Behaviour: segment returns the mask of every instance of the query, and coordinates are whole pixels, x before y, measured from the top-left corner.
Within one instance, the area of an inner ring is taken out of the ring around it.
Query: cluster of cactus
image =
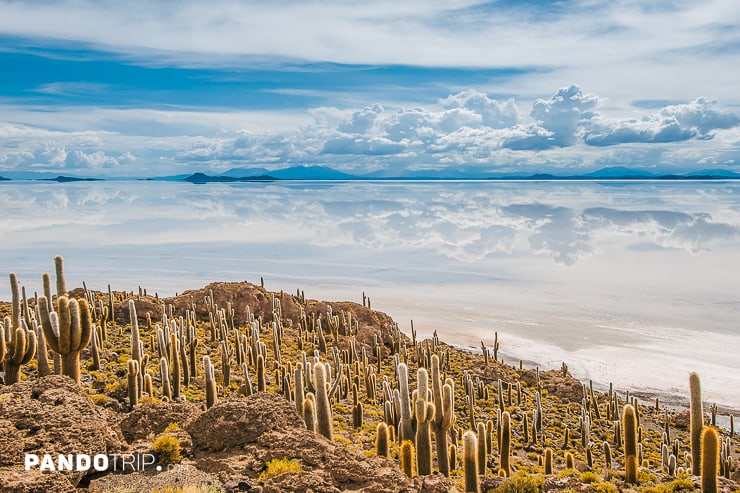
[[[460,391],[462,406],[455,407],[455,381],[443,373],[450,365],[450,351],[440,344],[436,332],[430,340],[418,341],[415,327],[409,345],[397,326],[365,345],[358,341],[358,319],[350,311],[328,308],[322,313],[300,306],[297,320],[283,319],[283,294],[271,294],[265,320],[246,309],[246,326],[237,326],[236,309],[230,302],[219,308],[212,292],[205,297],[207,337],[199,341],[195,302],[187,307],[184,316],[176,317],[172,306],[161,304],[161,320],[154,322],[147,313],[148,336],[142,338],[133,294],[116,297],[109,285],[108,306],[85,286],[85,299],[68,298],[60,258],[57,264],[57,297],[52,299],[50,276],[44,276],[44,294],[29,302],[11,274],[12,314],[3,323],[0,351],[8,384],[14,375],[7,367],[25,359],[32,345],[55,350],[59,371],[80,382],[80,351],[90,342],[94,369],[100,368],[100,354],[107,336],[105,328],[113,319],[113,299],[129,304],[131,357],[128,363],[128,402],[133,409],[144,395],[154,396],[151,369],[159,380],[162,399],[181,400],[201,367],[205,378],[197,384],[205,391],[205,407],[215,406],[219,388],[227,398],[236,380],[243,395],[272,389],[292,401],[308,428],[332,440],[335,403],[351,401],[351,423],[354,429],[364,426],[366,406],[380,406],[384,419],[377,423],[375,449],[378,456],[391,457],[397,452],[402,468],[409,476],[432,474],[434,465],[446,477],[456,468],[459,440],[463,447],[462,463],[466,491],[479,491],[479,477],[492,473],[509,477],[516,468],[514,438],[538,452],[538,461],[546,474],[554,474],[554,449],[561,454],[566,468],[575,466],[574,452],[584,453],[586,466],[593,471],[601,453],[607,477],[614,464],[611,444],[601,435],[606,425],[613,423],[615,448],[624,450],[625,483],[637,483],[639,465],[644,462],[640,410],[634,397],[627,396],[622,403],[612,388],[600,404],[592,384],[584,385],[577,425],[564,425],[563,450],[552,442],[554,417],[544,418],[545,392],[536,369],[536,388],[523,390],[520,382],[503,377],[491,377],[491,365],[497,365],[499,345],[497,333],[492,351],[481,341],[484,371],[463,370]],[[701,456],[685,461],[710,492],[717,475],[730,475],[733,469],[730,443],[719,440],[713,428],[704,427],[697,377],[692,374],[692,458],[696,444]],[[671,442],[668,416],[661,446],[661,469],[674,478],[680,473],[678,440]],[[286,325],[297,327],[295,338],[302,359],[291,362],[291,352],[284,339]],[[38,349],[39,375],[47,353]],[[415,389],[408,376],[412,368],[416,372]],[[233,369],[241,369],[241,377],[232,375]],[[296,301],[306,304],[299,290]],[[432,432],[437,449],[432,451]],[[147,294],[140,288],[138,299]],[[719,410],[710,408],[714,417]]]

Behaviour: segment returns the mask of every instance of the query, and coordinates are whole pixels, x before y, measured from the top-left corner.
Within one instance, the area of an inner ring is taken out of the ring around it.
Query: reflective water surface
[[[109,281],[115,289],[135,290],[139,285],[166,295],[217,280],[248,280],[255,283],[263,275],[268,289],[304,290],[309,297],[360,301],[363,290],[371,297],[373,307],[390,313],[406,331],[412,318],[420,333],[429,334],[436,329],[444,340],[464,345],[490,344],[497,330],[505,356],[556,368],[565,360],[577,376],[619,386],[686,394],[689,371],[700,372],[706,400],[740,407],[740,367],[737,363],[740,336],[740,183],[627,182],[613,183],[556,182],[300,182],[264,184],[207,184],[128,182],[57,183],[17,182],[0,184],[0,272],[15,271],[30,290],[39,289],[41,272],[51,270],[53,254],[65,255],[69,283],[103,290]],[[0,282],[0,298],[9,299],[9,286]]]

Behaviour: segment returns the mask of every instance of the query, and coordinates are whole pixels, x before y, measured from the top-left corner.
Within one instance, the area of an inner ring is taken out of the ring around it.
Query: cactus
[[[479,467],[478,462],[478,449],[479,449],[477,437],[473,431],[469,430],[463,435],[463,465],[465,488],[465,493],[480,493],[480,488],[478,472]]]
[[[720,454],[719,445],[720,441],[718,433],[714,427],[705,427],[702,432],[701,437],[701,452],[700,465],[699,469],[701,474],[702,493],[717,493],[717,479],[719,468],[719,458]]]
[[[454,392],[453,387],[454,383],[451,379],[443,385],[440,374],[440,363],[438,355],[434,354],[431,359],[432,383],[432,387],[435,409],[435,413],[432,422],[432,429],[434,430],[436,443],[438,464],[440,472],[445,476],[449,476],[449,466],[450,460],[447,455],[448,449],[448,441],[449,431],[452,427],[454,422]]]
[[[354,404],[352,413],[353,419],[353,428],[361,428],[363,423],[364,417],[364,407],[362,402],[358,400],[358,402]]]
[[[204,372],[206,385],[206,410],[213,406],[216,402],[217,397],[215,375],[214,367],[209,357],[207,355],[203,357]]]
[[[389,447],[390,439],[389,428],[385,422],[380,422],[377,426],[377,432],[375,444],[375,450],[377,456],[389,457]]]
[[[546,448],[544,454],[544,467],[546,475],[553,475],[553,452],[551,448]]]
[[[263,355],[259,354],[257,357],[256,368],[257,366],[257,391],[261,392],[265,391],[266,387],[265,366],[265,361]]]
[[[54,257],[56,279],[57,297],[66,296],[67,292],[66,283],[63,270],[64,260],[60,254]]]
[[[450,444],[449,447],[448,452],[449,462],[448,464],[449,470],[454,470],[456,469],[457,461],[457,449],[455,445],[456,444]]]
[[[703,408],[701,393],[701,389],[699,377],[694,371],[690,375],[690,438],[691,444],[692,474],[699,475],[699,466],[701,462],[701,434],[704,423]]]
[[[134,359],[129,359],[128,364],[128,395],[130,407],[132,409],[138,404],[139,388],[138,390],[139,379],[138,375],[140,370],[138,361]]]
[[[12,337],[6,342],[7,348],[3,364],[4,374],[4,381],[6,385],[11,385],[20,381],[20,370],[21,366],[29,362],[35,354],[37,343],[36,336],[33,331],[17,327],[14,332],[11,330]]]
[[[608,442],[604,441],[602,445],[604,451],[605,463],[605,468],[609,471],[612,467],[612,455],[611,448]]]
[[[4,363],[6,352],[5,332],[3,327],[0,331],[0,364]]]
[[[308,430],[316,432],[316,414],[314,396],[312,393],[308,393],[303,401],[302,410],[302,415],[306,424],[306,427]]]
[[[431,422],[434,418],[435,410],[434,404],[427,400],[428,390],[428,374],[425,368],[419,368],[417,374],[417,398],[415,402],[415,415],[417,423],[415,447],[416,447],[418,472],[421,476],[431,474],[432,466],[431,439],[430,426]]]
[[[488,460],[488,456],[486,448],[486,430],[485,426],[483,422],[478,422],[477,427],[477,444],[478,448],[477,452],[478,456],[478,474],[485,476],[486,472],[487,464]]]
[[[129,310],[131,329],[131,357],[136,360],[141,364],[143,356],[141,350],[140,335],[136,308],[134,300],[130,299],[129,302]]]
[[[294,370],[295,399],[296,411],[300,414],[302,414],[303,409],[302,409],[305,396],[304,389],[303,369],[302,365],[298,364]]]
[[[169,370],[168,363],[166,358],[160,358],[160,373],[162,388],[162,394],[163,398],[172,399],[172,393],[169,375]]]
[[[500,454],[501,468],[505,473],[507,478],[511,476],[510,460],[511,446],[511,428],[510,415],[508,411],[502,412],[501,421],[502,424],[501,429],[501,439]]]
[[[39,297],[39,308],[43,330],[47,342],[54,352],[60,354],[62,374],[72,378],[79,386],[80,380],[80,364],[79,357],[81,350],[85,348],[90,341],[94,329],[88,302],[84,299],[68,299],[65,294],[57,298],[58,312],[50,312],[49,301],[43,296]]]
[[[331,406],[329,400],[327,388],[327,382],[326,367],[321,363],[316,363],[313,368],[314,374],[314,385],[316,393],[316,402],[317,432],[331,440],[333,439],[333,424]]]
[[[408,369],[405,363],[399,363],[397,368],[400,397],[400,410],[399,433],[399,440],[414,440],[414,432],[411,420],[411,407],[409,395],[408,380]]]
[[[10,329],[14,330],[20,328],[21,328],[21,303],[19,291],[19,284],[15,273],[10,273],[9,278],[11,289],[12,302],[11,307],[11,324]]]
[[[625,482],[632,484],[637,484],[638,463],[637,450],[637,422],[634,408],[631,404],[626,404],[623,410],[622,423],[623,421],[625,464]]]
[[[403,440],[401,444],[400,451],[400,462],[402,471],[409,477],[413,477],[415,474],[414,460],[416,456],[414,448],[413,442],[409,440]]]
[[[565,452],[564,456],[565,460],[565,468],[568,469],[574,469],[575,465],[574,462],[574,458],[571,452]]]
[[[172,396],[175,401],[179,400],[180,396],[180,387],[181,371],[179,355],[179,341],[175,332],[170,333],[171,356],[172,368]]]

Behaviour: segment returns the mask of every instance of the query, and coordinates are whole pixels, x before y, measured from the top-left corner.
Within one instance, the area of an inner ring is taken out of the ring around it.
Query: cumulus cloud
[[[218,172],[237,167],[280,167],[298,164],[326,165],[362,173],[374,171],[388,175],[451,167],[483,177],[503,173],[575,173],[582,169],[618,165],[644,167],[649,163],[667,169],[690,170],[711,163],[729,167],[740,160],[740,118],[713,100],[699,98],[689,103],[668,105],[640,118],[618,118],[602,112],[599,97],[573,85],[556,90],[552,96],[529,102],[529,112],[522,110],[526,103],[496,99],[471,88],[419,107],[388,107],[374,104],[351,110],[327,107],[310,109],[311,124],[298,117],[294,126],[280,125],[265,131],[255,124],[248,129],[211,127],[195,135],[177,133],[193,112],[166,112],[173,131],[153,136],[139,135],[139,128],[130,126],[118,132],[79,130],[70,131],[48,130],[37,125],[0,124],[0,169],[31,167],[42,170],[99,171],[115,169],[117,174],[145,175],[203,171]],[[106,113],[106,121],[115,119],[116,114]],[[658,145],[668,142],[681,143],[670,147]],[[233,115],[224,116],[233,125]],[[218,121],[215,112],[208,120]]]
[[[490,98],[485,94],[472,89],[468,89],[459,93],[451,95],[444,99],[440,100],[440,104],[447,110],[459,110],[450,114],[458,114],[463,113],[475,115],[474,121],[480,118],[480,124],[493,128],[503,128],[515,125],[519,117],[518,109],[514,100],[512,99],[502,102]]]
[[[654,114],[646,115],[639,119],[611,119],[601,116],[595,117],[591,122],[591,126],[584,135],[584,140],[588,145],[605,146],[627,143],[656,143],[677,142],[692,139],[711,139],[716,130],[731,128],[740,124],[740,118],[735,114],[719,108],[716,101],[701,97],[690,103],[666,106]]]
[[[559,89],[549,100],[537,99],[533,105],[530,115],[535,122],[520,129],[524,135],[507,142],[506,146],[515,149],[527,149],[540,150],[552,147],[566,147],[574,144],[579,136],[579,128],[582,124],[586,124],[594,116],[593,112],[599,103],[598,97],[590,93],[584,93],[577,85]]]

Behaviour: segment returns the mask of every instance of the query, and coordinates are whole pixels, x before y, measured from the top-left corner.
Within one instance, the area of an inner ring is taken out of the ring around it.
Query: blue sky
[[[613,165],[676,172],[708,168],[740,169],[740,4],[731,0],[697,1],[570,0],[558,1],[331,1],[99,2],[75,0],[21,2],[0,0],[0,172],[46,171],[95,176],[154,176],[198,171],[217,172],[237,167],[277,168],[295,165],[324,165],[347,171],[393,174],[450,168],[479,173],[575,172]]]

